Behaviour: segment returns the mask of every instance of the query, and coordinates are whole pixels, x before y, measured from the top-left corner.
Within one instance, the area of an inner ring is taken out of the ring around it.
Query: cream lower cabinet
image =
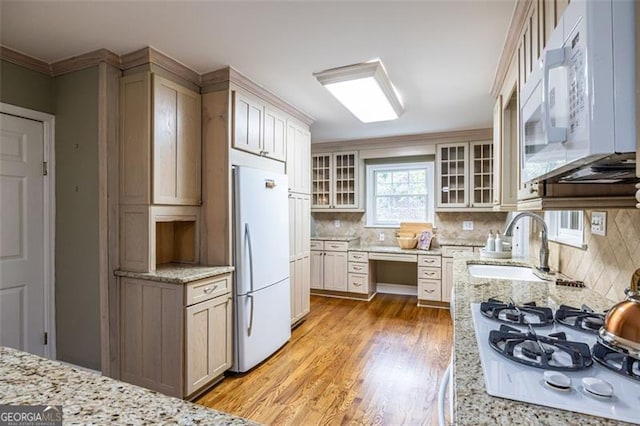
[[[308,194],[303,194],[290,192],[288,200],[289,207],[290,269],[291,307],[291,324],[295,324],[301,320],[309,313],[310,305],[310,247],[309,243],[310,237],[310,198]]]
[[[442,294],[441,298],[443,302],[451,302],[451,293],[453,286],[453,255],[457,253],[468,252],[473,252],[475,248],[468,246],[442,246]]]
[[[442,264],[442,260],[440,256],[424,255],[418,255],[418,303],[421,304],[424,302],[442,302],[442,272],[441,268]]]
[[[291,295],[291,324],[295,324],[302,320],[310,311],[310,256],[308,255],[302,258],[290,262],[290,273]]]
[[[186,367],[185,390],[185,395],[190,395],[221,375],[232,365],[232,298],[230,293],[186,307],[185,324]]]
[[[123,277],[119,278],[120,300],[120,380],[139,385],[172,396],[183,398],[191,396],[218,378],[232,365],[232,317],[231,274],[219,276],[200,280],[187,284],[177,284]]]
[[[348,247],[348,243],[344,242],[326,241],[314,241],[311,245],[311,288],[321,290],[341,291],[345,292],[348,291],[348,256],[347,251]]]

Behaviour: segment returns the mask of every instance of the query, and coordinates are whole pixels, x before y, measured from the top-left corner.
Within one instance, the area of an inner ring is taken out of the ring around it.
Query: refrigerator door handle
[[[245,223],[245,238],[246,238],[249,250],[249,261],[250,283],[250,292],[254,292],[254,287],[253,264],[253,259],[252,246],[250,232],[249,227],[249,223]]]
[[[248,297],[251,303],[250,312],[249,323],[247,331],[248,332],[248,336],[251,336],[252,332],[254,313],[254,296],[250,294]]]

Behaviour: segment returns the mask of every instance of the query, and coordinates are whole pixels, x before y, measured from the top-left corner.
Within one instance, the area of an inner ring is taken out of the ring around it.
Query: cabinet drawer
[[[219,276],[205,279],[197,281],[186,286],[186,305],[189,306],[203,301],[208,300],[226,293],[230,291],[231,287],[231,275],[226,275],[221,277]]]
[[[419,255],[418,258],[418,266],[433,267],[441,267],[441,256],[435,256]]]
[[[458,253],[469,252],[473,252],[473,247],[467,246],[443,246],[442,249],[442,256],[445,257],[453,257],[454,254]]]
[[[310,243],[310,250],[324,250],[324,246],[323,241],[311,240]]]
[[[437,280],[418,279],[418,299],[424,300],[441,301],[441,281]]]
[[[366,262],[368,259],[368,253],[364,252],[353,251],[349,251],[348,258],[349,262]]]
[[[368,263],[349,262],[348,267],[348,273],[368,274]]]
[[[405,254],[381,253],[370,253],[369,258],[371,260],[395,261],[417,263],[417,255]]]
[[[441,279],[441,268],[419,267],[418,270],[418,279],[432,279],[436,280]]]
[[[366,275],[352,273],[348,273],[348,291],[353,293],[357,293],[368,294],[368,276]]]
[[[325,241],[324,244],[324,250],[327,251],[341,251],[346,252],[348,249],[348,242],[336,241]]]

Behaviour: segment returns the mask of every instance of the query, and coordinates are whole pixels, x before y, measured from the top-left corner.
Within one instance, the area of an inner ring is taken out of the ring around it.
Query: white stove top
[[[640,423],[640,383],[610,370],[594,361],[591,367],[581,371],[562,372],[572,380],[570,391],[553,390],[546,385],[543,378],[544,369],[526,366],[506,358],[493,349],[489,343],[489,331],[499,329],[503,323],[489,319],[480,313],[480,303],[472,303],[471,307],[474,326],[484,378],[486,390],[489,395],[566,410],[634,423]],[[597,340],[597,336],[569,328],[560,324],[546,327],[536,327],[535,331],[539,336],[561,331],[566,333],[567,340],[587,343],[591,348]],[[581,384],[584,377],[594,377],[604,380],[612,385],[614,394],[611,398],[596,397],[588,393]],[[527,328],[517,325],[509,325],[525,332]]]

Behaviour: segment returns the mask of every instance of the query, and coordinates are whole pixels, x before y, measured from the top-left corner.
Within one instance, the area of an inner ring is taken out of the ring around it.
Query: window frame
[[[582,210],[559,210],[555,211],[545,211],[545,221],[547,225],[549,233],[548,238],[551,241],[566,245],[583,249],[586,249],[585,237],[584,234],[585,212]],[[578,219],[578,229],[576,230],[564,227],[561,226],[562,220],[562,214],[573,212],[575,211],[579,212]]]
[[[365,227],[382,228],[398,228],[402,219],[392,222],[380,222],[376,221],[375,184],[374,176],[376,172],[384,170],[394,170],[392,171],[426,169],[426,193],[427,201],[426,222],[433,223],[435,215],[435,192],[434,188],[435,170],[435,164],[433,161],[405,162],[392,162],[381,164],[368,164],[365,166],[366,170],[366,222]]]

